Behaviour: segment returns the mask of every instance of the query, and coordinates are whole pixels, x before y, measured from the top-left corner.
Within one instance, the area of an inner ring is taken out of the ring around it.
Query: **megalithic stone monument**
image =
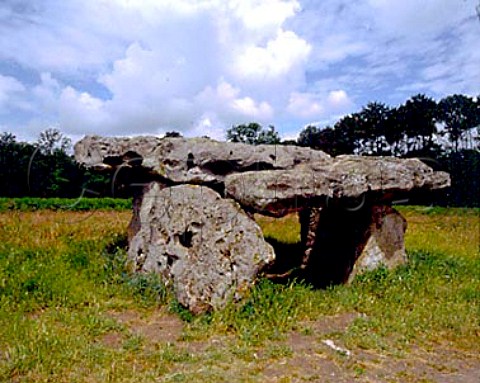
[[[345,155],[334,158],[323,152],[296,146],[264,145],[252,146],[241,143],[221,142],[205,138],[174,138],[140,137],[127,138],[87,136],[75,144],[75,158],[81,165],[100,170],[110,170],[119,182],[136,186],[133,214],[128,230],[129,246],[128,257],[137,272],[157,272],[167,285],[171,285],[179,302],[195,314],[223,307],[231,299],[240,300],[262,272],[273,278],[289,275],[290,271],[277,275],[269,275],[267,270],[275,261],[274,249],[264,239],[260,228],[253,219],[254,212],[278,218],[296,212],[300,218],[303,253],[297,269],[308,269],[324,283],[348,283],[359,273],[381,266],[391,268],[406,262],[404,243],[406,221],[391,205],[396,199],[408,197],[411,193],[426,192],[450,186],[450,178],[447,173],[434,170],[418,159]]]

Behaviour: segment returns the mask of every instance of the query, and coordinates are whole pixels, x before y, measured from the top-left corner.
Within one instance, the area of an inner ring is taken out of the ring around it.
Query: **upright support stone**
[[[143,194],[143,190],[136,190],[133,196],[132,201],[132,208],[133,212],[131,219],[127,228],[127,237],[129,243],[140,229],[141,226],[140,217],[139,215],[144,193]]]
[[[258,273],[275,259],[273,248],[264,240],[261,230],[257,224],[245,214],[238,204],[232,200],[223,198],[210,188],[192,185],[182,185],[164,188],[160,184],[153,182],[145,191],[138,213],[140,227],[131,240],[128,253],[129,258],[137,272],[157,272],[167,285],[172,285],[176,297],[179,302],[194,313],[199,313],[223,307],[230,299],[239,300],[255,282]]]
[[[404,217],[396,210],[389,206],[373,206],[371,209],[371,222],[368,228],[368,238],[365,244],[359,244],[361,251],[348,278],[348,282],[352,281],[356,275],[360,274],[368,270],[373,270],[381,266],[391,269],[399,265],[406,263],[407,259],[404,243],[404,235],[407,227],[407,223]]]
[[[131,241],[141,228],[141,222],[140,213],[143,200],[145,195],[148,191],[151,186],[152,186],[153,182],[151,183],[140,184],[132,188],[133,193],[132,204],[132,217],[127,228],[127,235],[128,243],[132,242]],[[163,189],[168,186],[164,184],[157,181],[154,183],[159,190]]]
[[[315,241],[317,233],[320,220],[321,212],[322,208],[318,207],[309,207],[299,212],[299,218],[301,229],[301,241],[303,254],[302,261],[300,268],[303,269],[307,268],[314,250]]]

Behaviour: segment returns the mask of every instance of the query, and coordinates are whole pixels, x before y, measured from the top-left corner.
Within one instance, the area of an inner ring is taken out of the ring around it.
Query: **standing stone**
[[[139,229],[130,241],[129,257],[137,271],[159,273],[167,284],[172,285],[177,300],[195,314],[223,307],[229,299],[238,300],[253,284],[258,273],[275,259],[273,248],[264,240],[260,227],[232,200],[222,198],[219,194],[207,187],[192,185],[182,185],[166,188],[154,182],[145,190],[138,215],[140,224]]]
[[[128,243],[132,242],[131,241],[141,228],[141,222],[140,213],[144,196],[146,192],[150,189],[152,181],[139,184],[133,185],[135,186],[130,185],[130,189],[132,192],[132,217],[127,228],[127,235]],[[155,181],[156,187],[160,190],[168,187],[164,182]]]
[[[308,266],[309,263],[314,251],[315,241],[320,221],[321,213],[322,208],[316,207],[309,207],[299,212],[299,218],[301,230],[301,241],[303,253],[302,258],[301,268],[304,269]]]
[[[362,247],[360,255],[356,260],[353,269],[348,278],[348,282],[352,281],[356,275],[366,271],[370,271],[382,266],[391,269],[399,265],[406,263],[407,259],[404,243],[404,236],[407,226],[406,219],[397,211],[393,208],[388,206],[373,206],[371,209],[371,222],[368,228],[368,238],[365,244],[359,245]]]

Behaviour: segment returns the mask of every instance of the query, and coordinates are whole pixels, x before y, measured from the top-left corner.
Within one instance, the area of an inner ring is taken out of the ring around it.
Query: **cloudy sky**
[[[314,122],[324,126],[374,100],[396,106],[420,91],[437,99],[453,93],[480,94],[480,19],[476,11],[479,0],[126,0],[0,0],[0,131],[13,132],[19,139],[32,140],[46,127],[57,127],[75,139],[87,134],[117,135],[158,134],[171,130],[182,131],[186,136],[205,135],[223,139],[225,129],[235,124],[255,121],[266,125],[273,124],[284,137],[294,137],[304,125]]]

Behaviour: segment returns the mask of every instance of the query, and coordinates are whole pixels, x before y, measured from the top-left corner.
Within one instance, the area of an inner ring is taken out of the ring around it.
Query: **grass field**
[[[409,223],[406,240],[409,264],[391,272],[382,269],[357,278],[351,286],[338,286],[323,290],[315,290],[299,282],[281,286],[262,280],[242,304],[232,305],[219,312],[194,318],[176,304],[154,275],[133,275],[125,269],[124,235],[130,215],[129,211],[56,212],[43,210],[28,212],[11,211],[0,213],[0,382],[295,382],[299,381],[338,382],[364,381],[381,382],[480,381],[480,226],[478,210],[458,209],[430,209],[403,207],[402,211]],[[299,228],[295,215],[278,220],[258,218],[266,236],[289,245],[299,241]]]

